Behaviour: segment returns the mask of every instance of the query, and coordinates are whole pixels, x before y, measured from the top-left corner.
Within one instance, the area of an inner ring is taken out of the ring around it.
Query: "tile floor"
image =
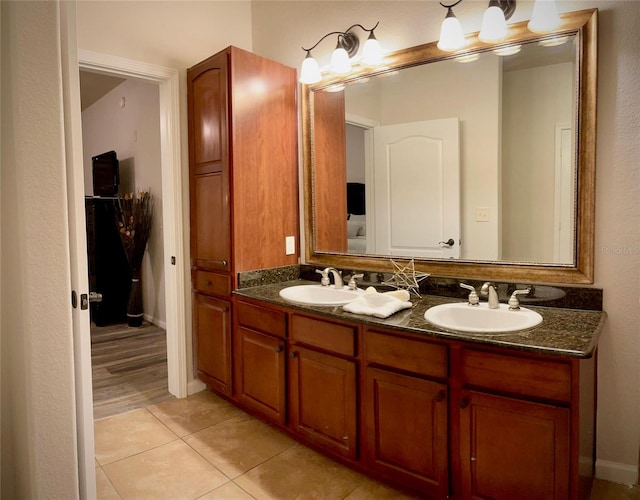
[[[352,500],[413,498],[382,484],[376,482],[309,449],[209,392],[205,391],[181,400],[173,400],[95,421],[96,471],[99,500],[122,499],[180,499],[225,500],[262,499],[345,499]],[[597,480],[591,500],[640,500],[640,490]]]

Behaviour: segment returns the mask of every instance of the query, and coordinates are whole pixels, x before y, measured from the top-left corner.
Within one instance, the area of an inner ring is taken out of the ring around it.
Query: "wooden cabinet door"
[[[223,173],[213,173],[209,174],[193,176],[191,183],[191,241],[192,265],[202,269],[226,271],[230,270],[231,245],[230,222],[228,187]]]
[[[235,387],[236,397],[241,404],[258,412],[269,419],[277,423],[284,424],[286,419],[285,376],[285,351],[284,340],[275,338],[243,327],[237,327],[235,331]]]
[[[356,415],[356,366],[355,362],[294,345],[290,349],[289,375],[290,379],[290,421],[294,430],[308,441],[321,446],[334,453],[350,459],[355,459],[357,454]]]
[[[559,500],[569,498],[569,479],[570,417],[568,409],[549,405],[470,391],[463,391],[460,406],[460,451],[463,498],[505,500],[520,498],[530,500]]]
[[[191,171],[195,175],[217,171],[222,171],[228,162],[228,62],[226,53],[220,53],[187,70],[187,83],[189,126],[189,147]]]
[[[230,202],[228,124],[228,65],[226,53],[221,53],[189,69],[187,73],[188,98],[189,138],[191,237],[192,265],[202,269],[229,271],[231,251],[231,229]]]
[[[227,301],[215,299],[199,293],[194,293],[194,316],[197,372],[203,381],[217,391],[229,395],[231,394],[231,304]]]
[[[446,498],[448,493],[448,460],[447,387],[443,384],[375,368],[367,367],[365,378],[365,431],[366,443],[364,447],[368,468],[386,477],[436,497]]]

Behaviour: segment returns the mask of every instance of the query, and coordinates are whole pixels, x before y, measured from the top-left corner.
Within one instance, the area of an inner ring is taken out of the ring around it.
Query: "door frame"
[[[188,395],[187,380],[187,341],[186,306],[184,233],[182,213],[183,206],[181,160],[179,74],[178,70],[106,54],[86,50],[78,49],[78,61],[79,69],[126,78],[136,79],[158,84],[160,104],[160,134],[161,152],[163,242],[164,258],[167,347],[168,391],[180,399]],[[171,263],[175,257],[175,264]]]
[[[375,231],[375,193],[374,184],[375,180],[373,163],[374,157],[374,143],[373,132],[376,126],[380,126],[380,122],[372,119],[353,114],[345,113],[345,120],[346,124],[358,127],[364,129],[364,152],[365,174],[365,204],[366,220],[365,224],[366,232],[366,253],[374,253]]]

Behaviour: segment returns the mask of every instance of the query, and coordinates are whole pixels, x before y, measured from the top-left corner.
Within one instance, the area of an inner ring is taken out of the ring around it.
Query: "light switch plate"
[[[489,208],[487,207],[477,207],[476,210],[476,221],[479,222],[488,222],[489,220]]]
[[[286,255],[290,255],[295,254],[295,237],[293,236],[286,236],[285,239]]]

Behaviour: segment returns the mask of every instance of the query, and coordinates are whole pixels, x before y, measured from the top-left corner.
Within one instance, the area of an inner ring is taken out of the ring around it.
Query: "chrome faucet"
[[[323,274],[328,276],[328,274],[330,271],[334,278],[334,284],[336,289],[342,289],[344,285],[343,286],[343,281],[341,273],[336,269],[332,267],[328,267],[324,269]]]
[[[526,289],[516,289],[512,294],[509,300],[508,299],[509,310],[516,310],[516,311],[520,309],[520,305],[519,300],[517,296],[521,294],[525,295],[526,294],[530,294],[531,288]]]
[[[499,300],[497,291],[494,284],[490,282],[485,282],[482,286],[480,294],[484,296],[488,294],[488,305],[490,309],[499,309]]]
[[[474,287],[470,285],[468,285],[464,283],[460,283],[460,287],[461,287],[470,291],[468,298],[468,305],[473,306],[478,306],[479,300],[479,298]]]

